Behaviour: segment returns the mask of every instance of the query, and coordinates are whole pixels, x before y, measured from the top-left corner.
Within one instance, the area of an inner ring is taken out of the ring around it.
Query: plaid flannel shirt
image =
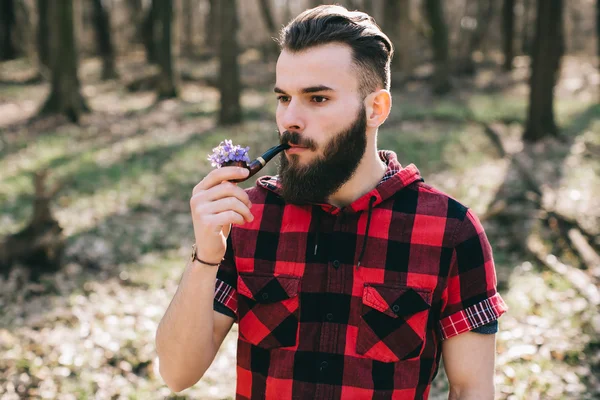
[[[389,167],[379,186],[342,209],[326,204],[298,205],[286,204],[278,194],[278,177],[263,177],[248,191],[252,204],[253,222],[232,228],[225,259],[218,271],[215,294],[215,310],[234,317],[239,326],[236,399],[426,399],[439,366],[442,340],[496,321],[508,309],[496,289],[496,277],[491,248],[481,224],[472,211],[447,195],[425,184],[415,165],[401,167],[392,151],[380,151],[380,156]]]

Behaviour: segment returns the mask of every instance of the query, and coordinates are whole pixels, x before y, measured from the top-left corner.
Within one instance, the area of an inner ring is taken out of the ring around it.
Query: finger
[[[222,183],[207,190],[201,191],[193,195],[191,201],[206,202],[210,202],[229,197],[234,197],[238,199],[250,208],[252,204],[246,191],[235,184],[230,182],[222,182]]]
[[[249,170],[245,168],[229,166],[215,169],[205,176],[205,178],[194,188],[193,193],[195,193],[200,190],[206,190],[221,183],[221,182],[236,179],[242,179],[248,176]]]
[[[206,217],[206,221],[212,225],[219,226],[226,226],[232,224],[243,225],[246,221],[242,215],[232,210],[229,210],[214,214]]]
[[[246,204],[245,204],[237,198],[233,197],[228,197],[215,201],[201,204],[196,210],[199,215],[207,215],[218,214],[218,213],[231,210],[243,216],[246,221],[250,222],[255,218]]]

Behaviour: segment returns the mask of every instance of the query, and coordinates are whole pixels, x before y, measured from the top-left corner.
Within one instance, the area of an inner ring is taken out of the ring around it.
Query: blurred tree
[[[18,56],[26,57],[34,63],[37,62],[38,56],[36,46],[35,25],[32,20],[32,5],[27,2],[22,0],[18,0],[15,4],[16,29],[15,30],[15,40]],[[42,77],[38,68],[38,75],[34,78],[39,81]]]
[[[524,140],[533,142],[549,136],[558,136],[558,129],[555,122],[553,106],[553,91],[558,78],[560,67],[560,61],[564,51],[563,14],[563,0],[538,0],[537,9],[536,32],[532,52],[532,64],[530,82],[530,89],[528,118],[523,138]]]
[[[411,0],[385,0],[384,7],[385,10],[383,24],[383,28],[395,47],[394,58],[391,65],[394,81],[400,83],[411,73],[412,67],[412,53],[413,35],[412,23],[410,14],[411,6]]]
[[[16,25],[15,5],[13,0],[2,0],[0,3],[0,60],[11,60],[16,58],[18,54],[14,41],[14,36]]]
[[[425,0],[425,12],[431,28],[431,44],[433,49],[434,59],[434,66],[435,70],[433,76],[433,82],[432,89],[435,94],[445,94],[451,90],[449,75],[448,31],[444,17],[441,0]]]
[[[362,11],[363,11],[373,17],[375,16],[375,6],[373,0],[363,0]]]
[[[504,61],[503,66],[505,71],[510,71],[512,68],[512,64],[514,56],[514,49],[513,45],[514,41],[514,12],[515,0],[504,0],[503,5],[502,17]]]
[[[521,50],[523,54],[530,55],[532,50],[533,42],[535,30],[536,4],[537,0],[524,0],[523,13],[522,23],[521,30]]]
[[[209,0],[209,11],[206,16],[205,31],[205,43],[208,48],[215,51],[219,42],[219,34],[220,30],[217,24],[220,19],[219,11],[218,0]]]
[[[72,122],[78,122],[81,114],[90,110],[80,91],[80,84],[78,76],[78,61],[74,31],[73,12],[73,0],[55,0],[48,2],[49,20],[53,22],[50,25],[50,52],[51,90],[49,96],[40,110],[40,114],[65,114]]]
[[[396,51],[400,50],[398,43],[400,35],[399,33],[400,21],[401,16],[400,9],[401,8],[400,3],[406,3],[406,0],[384,0],[384,10],[385,8],[384,18],[382,22],[382,26],[385,32],[394,45]]]
[[[52,214],[50,206],[59,190],[64,187],[64,182],[54,184],[53,188],[48,188],[47,181],[48,170],[42,170],[34,173],[33,215],[28,224],[20,231],[4,237],[0,237],[0,275],[6,275],[14,265],[22,265],[27,267],[30,273],[30,278],[34,280],[38,279],[42,273],[49,273],[58,271],[62,264],[62,259],[66,243],[66,239],[61,226]]]
[[[219,55],[220,61],[219,78],[220,102],[219,125],[225,125],[239,123],[242,119],[242,112],[240,103],[241,87],[238,59],[238,54],[237,33],[239,26],[237,11],[236,0],[219,0],[220,30],[220,38]]]
[[[195,50],[194,39],[194,13],[197,5],[195,0],[184,0],[183,5],[183,30],[182,34],[183,38],[183,51],[187,56],[194,54]]]
[[[156,22],[159,16],[157,12],[157,7],[156,0],[151,0],[142,24],[142,33],[144,45],[146,52],[146,59],[148,63],[153,64],[158,61],[157,57],[156,32]]]
[[[49,42],[49,35],[48,2],[45,0],[37,0],[38,23],[37,32],[37,40],[38,56],[40,64],[46,67],[50,67]]]
[[[267,59],[272,57],[276,57],[278,53],[278,47],[277,43],[274,39],[278,36],[276,25],[272,10],[271,4],[271,0],[259,0],[261,14],[266,26],[269,36],[269,38],[265,46],[264,52]]]
[[[103,62],[103,65],[101,79],[113,79],[119,77],[115,65],[115,53],[111,35],[110,20],[108,12],[103,5],[103,0],[92,0],[94,15],[93,21],[94,21],[97,44],[97,48]]]
[[[473,57],[473,53],[480,49],[481,45],[485,39],[494,13],[494,2],[489,0],[471,0],[467,2],[467,14],[461,18],[461,30],[465,31],[466,35],[465,39],[461,41],[463,44],[459,53],[455,71],[459,74],[474,75],[476,71],[476,66]]]
[[[268,31],[272,36],[276,36],[276,27],[275,22],[272,11],[270,0],[259,0],[260,10],[264,21]]]
[[[284,6],[284,10],[283,15],[284,24],[286,24],[291,21],[292,17],[291,4],[291,0],[285,0]]]
[[[173,66],[172,43],[172,31],[173,9],[173,3],[169,0],[153,0],[153,7],[158,18],[155,21],[155,33],[158,37],[156,51],[157,61],[160,67],[160,71],[157,83],[158,96],[160,99],[176,97],[178,92],[176,83],[175,72]]]
[[[125,3],[129,13],[134,29],[132,39],[133,43],[144,43],[143,36],[144,13],[142,0],[127,0]]]

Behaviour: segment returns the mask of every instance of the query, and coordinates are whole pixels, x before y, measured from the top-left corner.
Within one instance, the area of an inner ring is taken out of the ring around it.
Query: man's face
[[[352,63],[350,47],[340,44],[328,44],[303,51],[299,53],[282,52],[277,63],[275,92],[278,97],[278,104],[276,118],[281,141],[289,142],[294,147],[282,153],[279,171],[283,189],[282,195],[289,202],[298,203],[314,201],[324,201],[350,178],[364,155],[366,144],[366,113],[359,92],[358,73]]]

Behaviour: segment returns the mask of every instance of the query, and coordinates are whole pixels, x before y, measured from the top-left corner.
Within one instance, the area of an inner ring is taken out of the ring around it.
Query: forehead
[[[325,45],[315,46],[299,52],[282,51],[277,62],[276,71],[276,86],[289,93],[300,90],[303,88],[324,85],[341,92],[358,92],[358,80],[357,69],[352,60],[352,52],[350,47],[343,44],[331,43]]]

